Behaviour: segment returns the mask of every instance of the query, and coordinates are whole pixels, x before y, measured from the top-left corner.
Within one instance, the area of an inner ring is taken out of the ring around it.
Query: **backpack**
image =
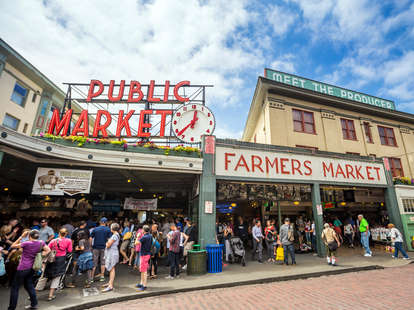
[[[271,242],[276,240],[275,237],[275,236],[272,231],[273,230],[268,230],[265,237],[267,241],[271,241]]]
[[[293,228],[291,227],[289,227],[288,232],[288,241],[293,242],[295,240]]]
[[[4,276],[6,273],[4,261],[4,259],[1,255],[1,252],[0,254],[0,277]]]
[[[151,250],[151,254],[152,256],[156,255],[159,251],[160,249],[160,245],[157,239],[153,237],[152,240]]]

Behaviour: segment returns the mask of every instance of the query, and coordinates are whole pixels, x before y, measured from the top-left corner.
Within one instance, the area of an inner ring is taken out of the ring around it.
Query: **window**
[[[400,177],[404,176],[404,173],[402,168],[401,161],[399,158],[388,158],[389,163],[391,171],[393,177]]]
[[[317,151],[318,149],[319,148],[315,147],[300,145],[296,145],[297,148],[300,148],[309,149],[313,151]]]
[[[23,129],[23,133],[26,133],[28,128],[28,123],[25,123]]]
[[[17,131],[17,129],[19,125],[20,120],[8,114],[5,114],[4,121],[3,119],[3,124],[4,126]]]
[[[410,199],[402,199],[403,207],[405,213],[414,213],[414,198]]]
[[[302,111],[303,110],[292,109],[293,115],[294,131],[314,134],[316,133],[315,128],[314,120],[314,116],[312,112]]]
[[[349,140],[357,140],[356,133],[354,125],[354,121],[352,120],[345,119],[341,118],[341,124],[342,128],[343,138]]]
[[[364,122],[363,124],[365,133],[366,142],[369,143],[373,143],[373,140],[371,131],[371,127],[369,123],[368,122]]]
[[[32,102],[35,102],[37,97],[37,95],[34,91],[32,98]]]
[[[384,127],[382,126],[378,126],[378,128],[380,139],[382,145],[393,146],[397,146],[393,128]]]
[[[21,106],[24,106],[24,103],[28,90],[16,82],[11,98],[12,101]]]
[[[50,103],[46,100],[43,100],[43,102],[41,108],[40,114],[41,116],[45,116],[46,110],[49,104]]]
[[[346,152],[346,154],[358,156],[360,156],[360,153],[352,152]]]

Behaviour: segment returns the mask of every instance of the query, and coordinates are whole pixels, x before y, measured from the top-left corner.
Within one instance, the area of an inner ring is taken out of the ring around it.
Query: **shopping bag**
[[[39,279],[36,285],[35,290],[37,291],[41,291],[45,289],[48,279],[49,278],[44,277],[44,276],[43,272],[42,275]]]
[[[279,261],[283,261],[284,259],[284,252],[283,247],[279,246],[278,248],[277,246],[276,255],[276,260]]]

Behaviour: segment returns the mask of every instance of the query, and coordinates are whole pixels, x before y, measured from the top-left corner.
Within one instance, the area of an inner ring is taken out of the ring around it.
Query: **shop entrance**
[[[234,236],[241,234],[239,227],[240,223],[244,223],[247,227],[249,234],[248,240],[245,244],[248,250],[252,248],[252,241],[251,232],[256,220],[260,220],[262,224],[262,228],[263,234],[269,220],[278,233],[285,218],[288,217],[295,227],[295,248],[298,253],[303,252],[310,252],[315,250],[315,242],[312,243],[312,234],[311,232],[313,220],[311,193],[311,186],[306,184],[262,183],[227,181],[221,181],[217,181],[216,227],[218,242],[224,243],[226,239],[222,230],[230,226]]]
[[[387,229],[387,225],[390,221],[385,202],[385,190],[381,188],[359,187],[331,186],[325,186],[321,185],[321,196],[324,218],[324,223],[330,223],[338,233],[340,233],[343,240],[343,246],[338,250],[343,255],[361,255],[362,252],[360,239],[358,215],[362,214],[368,221],[371,233],[371,237],[370,244],[373,250],[380,252],[384,252],[389,249],[390,242],[387,238],[389,230]]]

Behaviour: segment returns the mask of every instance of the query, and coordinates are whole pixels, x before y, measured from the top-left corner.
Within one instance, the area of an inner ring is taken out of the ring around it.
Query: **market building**
[[[28,135],[38,135],[46,131],[52,116],[54,110],[61,110],[64,105],[65,93],[46,76],[3,40],[0,38],[0,124],[15,131]],[[80,107],[74,101],[73,109],[79,113]]]

